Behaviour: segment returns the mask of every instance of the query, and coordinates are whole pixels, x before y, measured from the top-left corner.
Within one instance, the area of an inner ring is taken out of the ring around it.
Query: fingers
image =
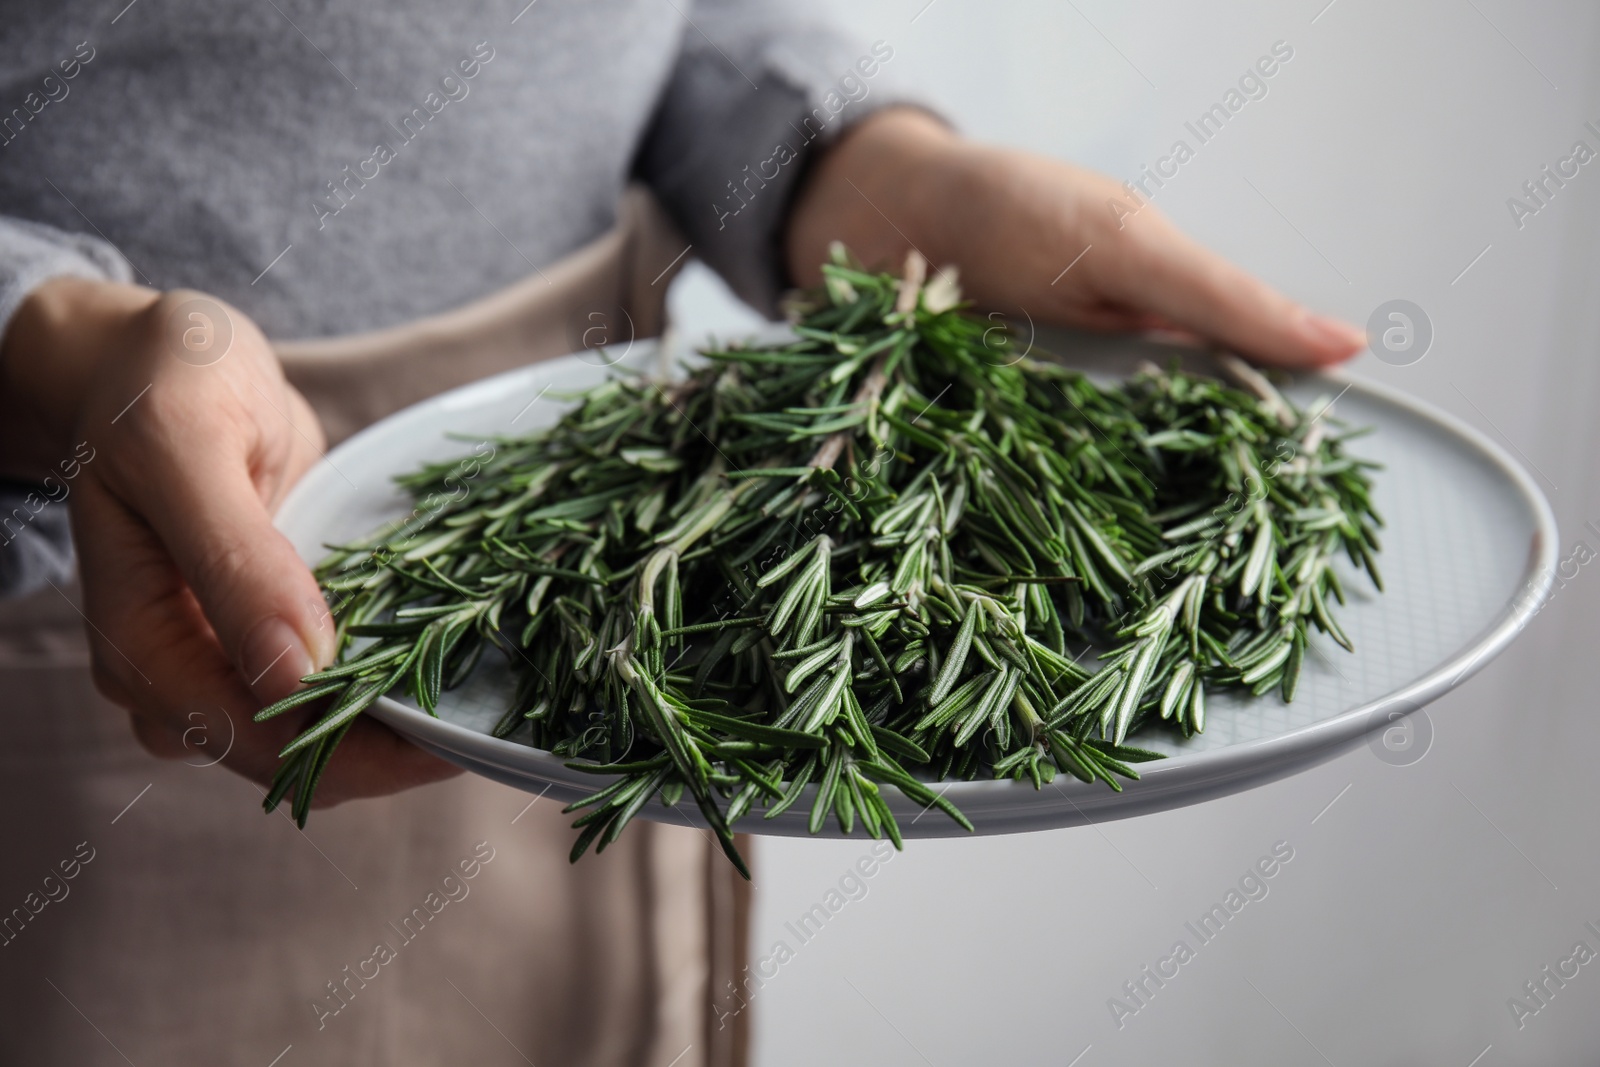
[[[205,620],[198,603],[152,530],[86,472],[72,504],[96,686],[108,699],[130,711],[134,735],[151,754],[168,759],[212,758],[221,752],[223,765],[265,787],[279,768],[279,751],[322,711],[316,707],[257,723],[252,718],[261,701],[251,692]],[[377,796],[453,776],[460,770],[420,749],[374,720],[360,719],[346,735],[319,784],[317,804],[325,806],[360,797]],[[198,721],[204,723],[202,749],[190,735]]]
[[[72,518],[96,685],[107,698],[135,713],[140,740],[155,754],[170,757],[181,755],[181,724],[188,713],[222,711],[235,721],[247,720],[257,705],[206,622],[197,603],[154,533],[101,483],[92,469],[85,471],[72,498]]]
[[[1114,299],[1148,309],[1175,324],[1235,350],[1259,362],[1286,367],[1313,368],[1349,359],[1366,345],[1364,333],[1355,326],[1312,313],[1239,268],[1195,243],[1162,219],[1147,213],[1149,217],[1128,219],[1122,267],[1104,273]]]
[[[256,697],[267,703],[296,689],[299,679],[328,661],[333,654],[333,632],[318,585],[289,542],[273,526],[266,506],[258,494],[242,457],[222,451],[189,460],[186,472],[146,488],[144,512],[197,601],[227,656]]]
[[[274,483],[263,493],[269,512],[275,513],[289,491],[325,455],[326,441],[316,414],[299,392],[286,385],[284,389],[284,412],[294,432],[294,438],[289,442],[290,450]]]
[[[287,539],[274,528],[269,509],[317,453],[314,420],[308,430],[291,422],[297,397],[274,378],[241,359],[202,367],[168,364],[150,387],[147,401],[105,436],[107,486],[128,514],[123,525],[147,527],[156,535],[155,554],[174,568],[203,615],[196,623],[216,636],[224,656],[259,702],[271,702],[298,688],[299,679],[330,660],[335,637],[319,587]]]
[[[1103,303],[1071,307],[1065,315],[1073,327],[1093,332],[1114,333],[1143,332],[1160,326],[1160,319],[1150,314]]]

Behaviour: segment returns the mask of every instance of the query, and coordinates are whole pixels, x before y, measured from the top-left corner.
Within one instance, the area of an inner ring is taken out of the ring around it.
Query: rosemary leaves
[[[759,811],[768,819],[805,800],[813,833],[829,821],[901,843],[884,788],[969,825],[932,783],[990,775],[1044,784],[1061,772],[1115,788],[1155,754],[1126,743],[1142,729],[1203,730],[1207,690],[1226,685],[1292,699],[1312,629],[1350,646],[1332,611],[1344,596],[1335,560],[1343,554],[1379,583],[1369,464],[1349,457],[1325,407],[1299,412],[1252,371],[1238,375],[1248,388],[1154,367],[1113,386],[1017,353],[1004,333],[963,314],[943,277],[924,284],[919,260],[902,279],[858,270],[841,251],[824,269],[826,286],[799,302],[792,341],[712,350],[682,381],[618,377],[586,392],[554,427],[498,441],[466,479],[454,464],[432,465],[401,480],[423,506],[407,524],[340,547],[317,569],[339,627],[342,659],[257,718],[315,703],[321,711],[288,747],[265,806],[290,796],[302,825],[317,781],[344,731],[378,696],[400,688],[429,713],[491,647],[506,658],[517,688],[495,733],[549,750],[610,781],[578,804],[573,858],[607,847],[651,801],[695,803],[741,872],[732,827]],[[1080,665],[1089,646],[1101,648],[1098,670]]]

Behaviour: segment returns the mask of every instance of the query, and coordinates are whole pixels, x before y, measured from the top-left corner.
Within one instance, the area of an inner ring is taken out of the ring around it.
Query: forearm
[[[104,358],[114,358],[125,341],[127,324],[159,298],[157,291],[138,286],[58,276],[37,287],[18,308],[0,341],[0,475],[33,480],[53,472],[59,461],[70,456],[76,443],[73,437],[82,400]]]

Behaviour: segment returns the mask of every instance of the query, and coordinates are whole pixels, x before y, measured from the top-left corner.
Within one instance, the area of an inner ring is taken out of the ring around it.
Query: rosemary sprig
[[[901,841],[884,787],[971,826],[931,783],[986,774],[1044,784],[1061,772],[1115,788],[1152,754],[1125,739],[1160,722],[1187,735],[1204,728],[1207,688],[1234,686],[1291,699],[1313,628],[1350,647],[1330,608],[1344,596],[1333,560],[1342,553],[1378,581],[1369,464],[1347,456],[1329,415],[1297,411],[1252,371],[1239,389],[1209,378],[1151,368],[1118,385],[1101,385],[1056,364],[1017,356],[986,322],[963,315],[946,283],[926,284],[917,258],[902,279],[860,270],[840,250],[824,269],[825,287],[801,298],[791,342],[714,349],[678,383],[619,377],[583,393],[557,425],[529,436],[491,440],[466,461],[430,465],[399,480],[419,503],[408,522],[334,551],[317,569],[337,620],[342,659],[258,719],[316,702],[323,712],[289,745],[266,806],[289,796],[303,825],[316,782],[344,731],[379,695],[401,688],[431,714],[444,690],[463,681],[489,646],[507,659],[517,691],[494,733],[550,750],[614,781],[580,803],[573,857],[609,846],[649,801],[692,799],[742,872],[732,828],[760,808],[769,819],[795,805],[812,782],[811,831],[828,822]],[[1098,671],[1078,665],[1088,645],[1104,647]]]

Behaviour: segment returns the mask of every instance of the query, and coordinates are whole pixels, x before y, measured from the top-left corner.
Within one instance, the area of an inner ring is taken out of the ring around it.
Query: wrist
[[[949,218],[941,219],[941,204],[948,203],[947,184],[966,143],[933,114],[911,107],[892,107],[868,117],[850,129],[816,161],[795,202],[786,233],[786,256],[792,279],[801,286],[817,284],[830,241],[841,240],[865,265],[898,271],[907,251],[916,246],[935,263],[941,262]]]
[[[145,287],[71,277],[48,279],[30,293],[18,307],[0,340],[0,473],[23,478],[38,477],[54,468],[59,459],[71,454],[78,413],[102,363],[126,347],[134,323],[161,295]]]

